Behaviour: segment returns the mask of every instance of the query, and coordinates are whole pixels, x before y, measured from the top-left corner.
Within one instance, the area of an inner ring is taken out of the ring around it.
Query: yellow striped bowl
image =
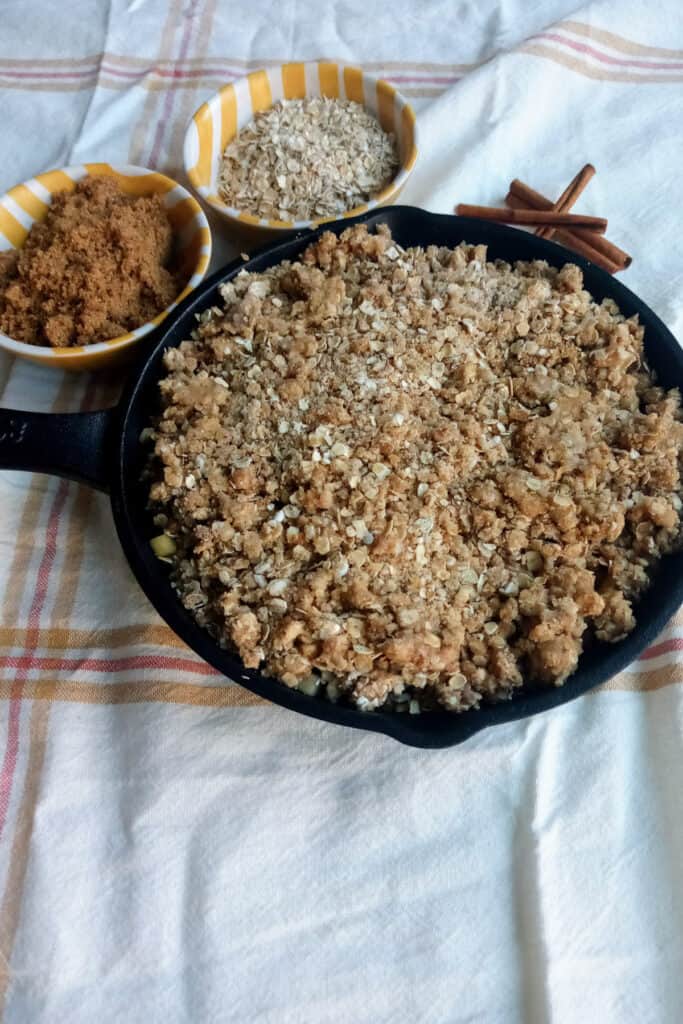
[[[268,220],[226,205],[218,194],[219,166],[225,147],[257,112],[268,109],[281,100],[320,96],[349,99],[364,104],[379,120],[385,131],[395,133],[399,147],[400,169],[396,176],[384,190],[364,204],[344,213],[342,217],[353,217],[375,207],[393,202],[404,185],[417,159],[417,136],[415,115],[411,106],[388,82],[366,75],[360,68],[327,61],[305,63],[291,63],[252,72],[245,77],[223,87],[197,110],[189,123],[184,142],[184,167],[190,182],[201,197],[227,219],[237,226],[250,228],[264,234],[311,228],[338,218],[298,221]]]
[[[129,351],[137,342],[151,331],[202,281],[208,268],[211,252],[211,235],[207,219],[198,202],[187,190],[165,175],[135,166],[90,163],[43,173],[9,190],[0,200],[0,250],[17,249],[22,246],[33,223],[44,220],[53,195],[60,191],[72,191],[77,181],[88,175],[105,175],[115,177],[124,192],[133,195],[160,195],[174,232],[176,254],[183,268],[186,284],[176,300],[153,319],[128,333],[110,340],[85,346],[63,347],[38,346],[15,340],[0,332],[0,346],[13,354],[32,361],[68,370],[92,370],[110,366],[129,355]]]

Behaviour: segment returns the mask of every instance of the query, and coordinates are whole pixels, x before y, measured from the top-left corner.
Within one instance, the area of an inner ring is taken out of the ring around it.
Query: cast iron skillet
[[[140,480],[145,451],[138,439],[157,403],[157,381],[162,372],[162,352],[187,338],[195,322],[195,315],[218,301],[217,286],[244,268],[259,271],[297,255],[324,230],[341,231],[353,223],[388,224],[395,239],[404,246],[436,244],[453,246],[462,241],[487,244],[490,257],[511,260],[543,259],[559,267],[568,260],[566,249],[521,231],[473,219],[431,214],[415,208],[397,206],[376,210],[337,225],[299,235],[262,250],[247,263],[236,262],[210,276],[163,325],[159,339],[140,366],[116,408],[98,412],[55,415],[0,410],[0,467],[52,473],[75,479],[110,493],[114,518],[122,546],[139,584],[164,620],[202,658],[224,674],[260,696],[298,712],[335,723],[382,732],[408,745],[437,748],[457,744],[484,728],[539,713],[576,698],[621,670],[652,642],[683,600],[683,552],[667,556],[656,571],[650,589],[637,608],[637,627],[628,637],[613,646],[589,640],[574,675],[561,688],[529,687],[509,701],[460,714],[437,711],[418,714],[361,711],[292,690],[257,671],[245,669],[237,656],[220,648],[183,608],[168,582],[167,567],[153,556],[148,541],[155,531],[145,510],[146,494]],[[683,388],[683,352],[670,332],[646,305],[612,277],[579,256],[570,257],[584,272],[585,284],[595,298],[612,297],[627,317],[637,313],[645,327],[645,349],[649,363],[662,384]]]

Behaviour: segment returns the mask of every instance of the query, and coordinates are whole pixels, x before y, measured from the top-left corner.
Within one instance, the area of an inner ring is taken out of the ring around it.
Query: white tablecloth
[[[679,1024],[683,1017],[682,619],[675,620],[645,657],[603,689],[546,715],[489,731],[452,750],[417,752],[383,737],[328,726],[263,703],[212,673],[163,626],[134,583],[116,542],[107,499],[70,483],[7,472],[0,474],[0,996],[8,1024],[151,1024],[219,1022],[285,1024],[566,1024]],[[0,11],[1,189],[49,167],[95,159],[137,163],[179,173],[182,133],[192,111],[223,82],[265,62],[326,56],[355,62],[394,81],[418,107],[422,154],[404,201],[447,213],[456,201],[499,202],[514,175],[555,196],[587,159],[599,170],[578,207],[610,218],[610,236],[635,256],[623,279],[683,337],[682,144],[683,128],[683,22],[677,0],[534,3],[358,0],[222,3],[217,0],[5,1]],[[90,408],[113,400],[117,381],[60,376],[6,359],[0,363],[0,402],[26,408]],[[218,260],[230,250],[219,237]]]

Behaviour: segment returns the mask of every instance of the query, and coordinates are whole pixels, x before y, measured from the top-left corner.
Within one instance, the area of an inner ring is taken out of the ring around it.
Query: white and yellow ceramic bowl
[[[253,72],[245,77],[223,87],[197,110],[189,123],[184,142],[184,165],[189,181],[201,197],[236,227],[250,229],[263,235],[309,228],[341,218],[329,217],[315,220],[293,221],[260,218],[247,210],[239,210],[224,203],[217,192],[221,157],[227,145],[257,112],[270,108],[280,100],[322,96],[352,100],[361,103],[377,117],[385,131],[394,133],[397,139],[400,161],[399,172],[385,189],[366,203],[343,213],[344,218],[354,217],[370,209],[393,202],[404,185],[415,163],[418,151],[415,115],[411,106],[388,82],[366,75],[360,68],[326,61],[306,63],[291,63]]]
[[[36,362],[68,370],[92,370],[110,366],[131,354],[129,350],[142,338],[155,328],[203,279],[208,268],[211,252],[211,235],[207,219],[197,200],[183,187],[165,175],[135,166],[90,163],[49,171],[12,188],[0,200],[0,250],[17,249],[22,246],[32,225],[43,220],[47,213],[53,194],[62,191],[72,191],[79,180],[88,175],[103,175],[115,177],[124,193],[137,196],[157,194],[161,197],[174,233],[175,256],[182,269],[185,285],[175,301],[150,321],[119,337],[85,346],[63,347],[39,346],[15,340],[0,332],[0,346],[14,355]]]

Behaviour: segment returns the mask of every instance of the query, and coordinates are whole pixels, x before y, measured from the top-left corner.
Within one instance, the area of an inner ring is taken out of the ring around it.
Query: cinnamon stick
[[[620,269],[626,269],[632,262],[632,257],[613,243],[603,237],[582,229],[577,229],[576,232],[572,231],[572,236],[585,243]],[[510,195],[515,196],[522,201],[522,207],[540,210],[551,210],[554,204],[543,195],[515,178],[510,185],[510,191],[506,201],[510,206],[509,199]],[[594,262],[598,262],[592,255],[591,258]]]
[[[517,224],[528,226],[538,226],[551,225],[555,227],[578,228],[583,228],[602,233],[606,230],[607,222],[604,218],[586,215],[580,215],[533,209],[511,209],[464,204],[459,204],[455,211],[458,215],[474,217],[488,221]]]
[[[587,242],[577,233],[558,230],[555,235],[556,239],[568,248],[613,274],[624,269],[624,265],[611,260]],[[511,193],[509,193],[506,201],[513,210],[528,209],[524,201]],[[595,235],[596,240],[602,236]]]
[[[569,212],[596,172],[594,166],[588,162],[575,176],[561,195],[553,205],[552,210],[559,212]],[[536,236],[551,239],[555,232],[554,228],[549,226],[539,228],[534,232]]]

